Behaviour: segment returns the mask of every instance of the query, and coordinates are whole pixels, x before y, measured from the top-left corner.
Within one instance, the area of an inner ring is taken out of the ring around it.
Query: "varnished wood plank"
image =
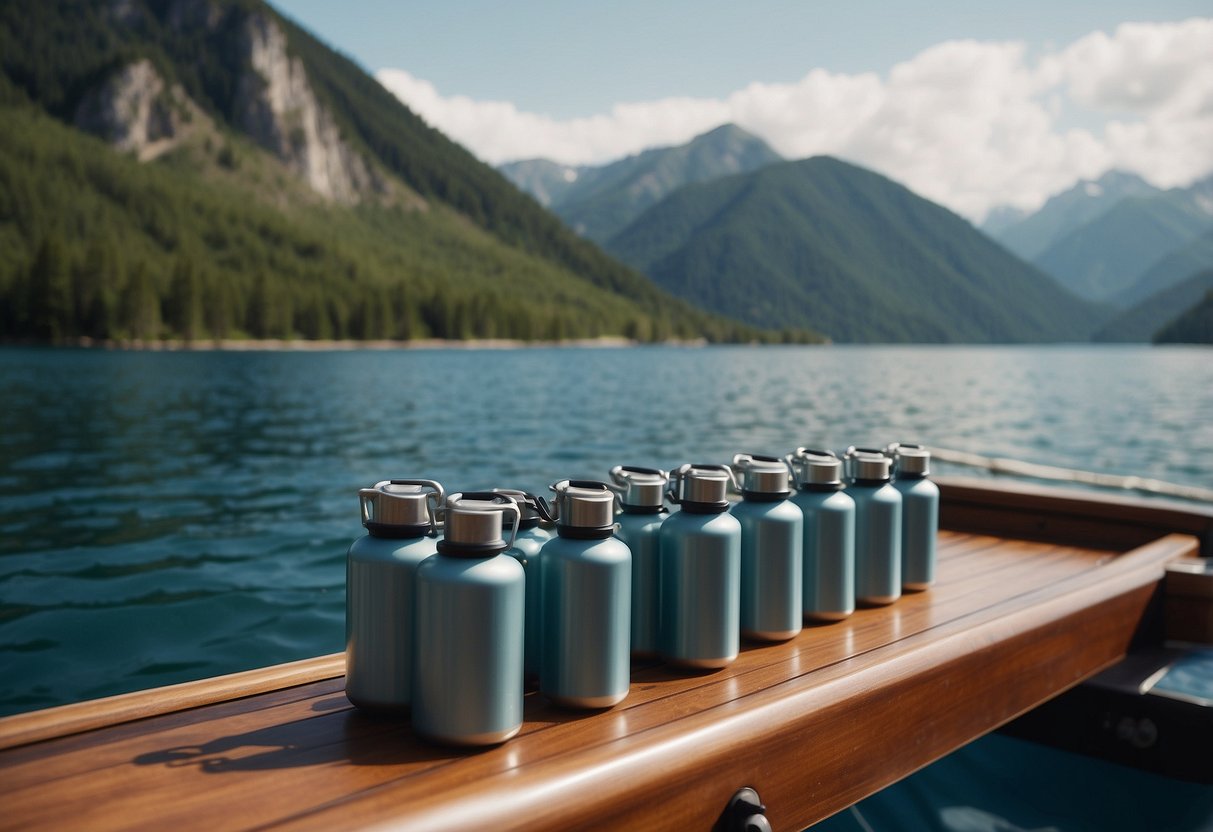
[[[269,821],[278,811],[291,812],[310,800],[337,799],[344,793],[426,770],[451,759],[440,754],[409,751],[410,737],[391,733],[391,741],[360,729],[358,716],[315,718],[302,703],[162,730],[155,725],[165,718],[147,720],[147,734],[94,750],[86,759],[76,755],[53,767],[41,764],[31,769],[40,776],[70,776],[63,766],[114,767],[107,775],[58,781],[27,791],[19,808],[27,821],[39,816],[50,826],[67,819],[74,810],[52,799],[55,794],[72,793],[89,803],[113,792],[129,794],[130,807],[125,807],[126,798],[109,798],[110,816],[121,818],[120,826],[131,826],[132,810],[156,806],[156,819],[182,825],[206,816],[206,802],[256,803],[250,814],[239,815],[246,822]],[[973,591],[991,572],[978,570],[953,586],[951,592],[914,594],[886,610],[861,610],[847,623],[811,628],[792,644],[749,649],[724,673],[686,676],[659,666],[640,669],[626,705],[631,712],[653,701],[657,706],[632,718],[635,725],[656,725],[700,707],[708,700],[687,694],[705,685],[711,696],[748,694],[791,672],[805,673],[929,626],[933,621],[981,608],[989,599]],[[1081,573],[1100,554],[1073,548],[1060,549],[1068,558],[1057,560],[1056,547],[965,537],[988,563],[995,551],[1004,562],[996,586],[998,595],[1039,587],[1043,576]],[[520,764],[578,747],[583,740],[575,733],[558,740],[549,735],[524,749],[521,738],[510,743]],[[526,734],[576,722],[582,718],[554,710],[533,695],[526,706]],[[242,775],[236,782],[208,782],[276,766],[288,769],[273,776],[271,795],[255,799],[267,777]],[[348,759],[376,759],[380,765],[348,769]],[[160,771],[130,767],[132,760],[160,765]],[[1010,565],[1024,571],[1014,582],[1004,572]],[[23,781],[23,770],[9,770],[13,785]],[[941,579],[963,562],[942,566]],[[1054,561],[1053,572],[1042,571],[1042,562]]]
[[[348,798],[284,824],[287,828],[322,828],[396,822],[411,829],[708,828],[736,787],[753,784],[763,794],[774,828],[801,828],[833,813],[1074,684],[1123,655],[1132,636],[1132,622],[1147,607],[1166,561],[1195,552],[1195,540],[1175,535],[1101,566],[1098,580],[1071,579],[1043,587],[1035,597],[1014,599],[814,673],[799,675],[755,693],[733,697],[680,719],[635,732],[630,726],[616,740],[437,788],[431,778],[409,778]],[[506,747],[470,761],[509,753]]]
[[[937,477],[941,492],[941,528],[1101,547],[1119,551],[1141,545],[1168,533],[1187,533],[1200,539],[1203,556],[1213,556],[1213,507],[1192,503],[1140,498],[1035,485],[1012,481],[955,477]]]
[[[311,674],[317,667],[326,677],[340,662],[340,654],[269,669],[274,672],[255,671],[151,691],[144,691],[0,720],[14,725],[9,735],[21,734],[16,727],[32,717],[49,732],[55,730],[67,734],[78,723],[74,716],[81,710],[92,711],[99,720],[107,713],[112,723],[120,722],[131,714],[140,712],[140,703],[159,694],[165,695],[161,708],[188,705],[202,697],[226,698],[246,689],[249,681],[264,683],[266,679],[280,678],[293,683],[303,678],[293,672],[299,670]],[[953,550],[970,555],[963,564],[946,565],[940,572],[940,585],[945,586],[961,578],[991,574],[1011,567],[1032,569],[1031,580],[1035,581],[1050,574],[1036,572],[1043,564],[1043,559],[1064,561],[1081,550],[1072,548],[1056,549],[1037,546],[1027,549],[997,538],[945,532],[941,534],[940,548],[944,551]],[[100,739],[86,733],[73,735],[75,747],[87,747],[99,741],[112,741],[125,735],[160,730],[193,718],[179,716],[175,719],[148,720],[122,731],[112,731]],[[225,711],[236,713],[257,709],[302,695],[280,690],[265,698],[247,698],[238,703],[225,706]],[[197,689],[197,695],[173,697],[179,688]],[[322,690],[337,692],[341,690],[340,682],[331,681]],[[45,746],[40,746],[31,753],[34,758],[46,755]],[[0,767],[13,761],[13,754],[0,760]],[[1073,564],[1068,568],[1081,569],[1082,564]],[[218,718],[224,712],[215,712],[211,718]],[[983,555],[979,562],[970,556]],[[956,541],[964,546],[956,550]],[[225,687],[229,679],[234,683]]]
[[[534,696],[528,698],[524,735],[498,749],[467,756],[418,744],[403,723],[375,723],[348,709],[340,693],[340,679],[300,686],[285,699],[282,691],[150,718],[0,754],[0,804],[25,811],[15,813],[19,826],[61,826],[88,818],[90,826],[132,827],[174,825],[236,828],[290,818],[307,825],[326,818],[341,826],[393,817],[374,808],[385,795],[397,800],[410,793],[454,795],[483,781],[533,776],[547,766],[582,767],[599,752],[680,726],[690,738],[704,714],[756,705],[771,692],[799,684],[826,685],[846,668],[864,667],[899,646],[910,651],[968,621],[968,634],[982,629],[973,623],[994,609],[1041,603],[1042,592],[1085,581],[1083,573],[1096,567],[1103,583],[1125,563],[1097,566],[1105,556],[1084,549],[1001,541],[965,532],[944,532],[940,540],[940,582],[932,592],[908,596],[891,608],[862,610],[842,625],[810,629],[789,644],[747,649],[735,665],[719,674],[677,675],[657,665],[637,669],[632,694],[622,707],[590,717],[555,711]],[[1028,493],[1004,514],[1058,513],[1056,501]],[[957,502],[979,509],[1000,499],[987,488],[955,491]],[[7,775],[32,776],[22,788]],[[110,705],[115,716],[139,713]],[[342,821],[330,813],[355,807]],[[1085,542],[1066,532],[1060,540]],[[540,789],[557,788],[558,777]],[[231,809],[216,816],[216,804]],[[36,779],[57,772],[52,782]]]
[[[315,717],[291,705],[239,714],[202,726],[185,725],[161,732],[152,727],[164,718],[146,720],[150,733],[95,751],[95,755],[111,757],[110,768],[99,776],[67,779],[3,798],[30,825],[56,826],[78,815],[80,805],[103,807],[102,817],[90,817],[90,825],[102,829],[110,818],[114,827],[174,825],[234,828],[267,822],[356,793],[425,775],[442,777],[441,790],[578,751],[588,744],[611,743],[624,732],[651,730],[666,723],[844,660],[955,615],[971,614],[991,601],[972,589],[990,575],[979,570],[946,591],[910,596],[890,608],[860,611],[847,623],[809,630],[791,644],[749,650],[725,673],[683,677],[658,667],[639,672],[626,706],[615,713],[588,718],[555,711],[530,696],[524,735],[496,751],[465,757],[416,744],[405,728],[377,725],[344,710]],[[1042,577],[1081,574],[1100,556],[1096,552],[1010,542],[982,549],[986,559],[994,551],[1021,570],[1013,582],[1000,570],[995,597],[1039,588]],[[241,809],[217,817],[207,808],[218,804]],[[74,794],[80,801],[66,806],[55,795]],[[1039,571],[1041,563],[1051,563],[1055,573]],[[970,538],[979,548],[985,539]]]
[[[255,670],[83,702],[0,719],[0,750],[50,738],[88,731],[96,728],[262,693],[344,675],[344,655],[334,654]]]
[[[104,752],[97,751],[125,740],[196,723],[202,720],[213,721],[239,714],[249,714],[305,700],[313,700],[311,707],[333,709],[334,696],[344,699],[344,676],[205,706],[203,713],[196,709],[187,709],[144,719],[118,723],[106,727],[13,748],[0,752],[0,771],[10,776],[14,766],[51,757],[65,757],[93,761],[92,767],[103,766]]]

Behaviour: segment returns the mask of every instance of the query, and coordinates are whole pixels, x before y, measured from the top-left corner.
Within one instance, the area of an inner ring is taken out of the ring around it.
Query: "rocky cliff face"
[[[234,58],[235,91],[229,107],[231,124],[276,157],[324,199],[349,204],[368,196],[391,199],[399,196],[384,177],[343,139],[335,119],[318,101],[301,60],[289,54],[286,34],[271,15],[261,11],[249,13],[208,0],[172,0],[164,10],[163,22],[174,30],[199,30],[234,40],[226,52]],[[134,153],[142,160],[152,159],[175,146],[197,124],[211,124],[210,118],[178,85],[169,86],[150,61],[145,58],[120,68],[84,97],[75,113],[75,125],[104,138],[120,150]],[[115,22],[132,27],[146,24],[145,8],[128,0],[112,0],[107,9]],[[228,109],[228,102],[218,102],[219,109]]]
[[[299,174],[320,195],[339,202],[352,203],[368,192],[381,192],[386,188],[382,178],[344,141],[332,116],[318,103],[301,60],[288,55],[286,35],[274,20],[259,12],[248,17],[242,29],[242,49],[252,67],[239,78],[232,117],[237,126]]]
[[[115,71],[100,85],[83,98],[76,111],[74,120],[77,126],[105,139],[121,151],[135,153],[141,161],[154,158],[174,146],[189,130],[195,122],[206,118],[178,85],[169,89],[150,61],[144,58]]]

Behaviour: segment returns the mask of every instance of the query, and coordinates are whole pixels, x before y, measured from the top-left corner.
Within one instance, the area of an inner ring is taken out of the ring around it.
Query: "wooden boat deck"
[[[747,644],[732,667],[709,673],[681,673],[655,663],[635,665],[629,698],[612,709],[588,714],[558,710],[528,693],[522,733],[496,749],[466,753],[415,740],[406,721],[370,719],[350,707],[343,694],[343,660],[336,656],[0,719],[0,828],[324,829],[387,825],[410,829],[711,828],[737,788],[756,787],[775,829],[799,829],[830,815],[1034,707],[1123,657],[1151,611],[1166,562],[1195,555],[1213,527],[1213,513],[1130,510],[1137,503],[1078,499],[1032,488],[1011,493],[981,485],[947,486],[937,585],[886,608],[862,609],[843,623],[808,627],[798,638],[776,645]],[[994,534],[965,531],[977,524]]]

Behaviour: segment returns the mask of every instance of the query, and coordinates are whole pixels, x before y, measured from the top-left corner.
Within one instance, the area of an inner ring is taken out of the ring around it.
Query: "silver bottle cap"
[[[855,481],[858,477],[856,466],[856,460],[862,456],[885,456],[887,452],[886,448],[866,447],[859,447],[852,445],[847,448],[843,455],[843,476],[848,483]]]
[[[440,504],[445,496],[444,488],[436,481],[420,479],[392,479],[378,482],[374,487],[359,490],[362,524],[370,530],[377,530],[392,527],[434,526],[434,513],[429,500],[434,499],[436,504]]]
[[[733,469],[740,474],[740,482],[735,483],[743,493],[762,495],[787,495],[790,491],[790,473],[788,463],[776,457],[747,454],[738,454],[733,457]]]
[[[920,476],[927,476],[930,472],[930,452],[924,448],[901,445],[896,451],[896,471],[898,475]]]
[[[680,503],[692,503],[713,506],[728,506],[727,492],[732,482],[732,478],[726,466],[685,464],[671,473],[671,494],[674,501]]]
[[[890,477],[890,469],[892,461],[883,453],[879,455],[862,452],[850,455],[853,479],[857,481],[888,481]]]
[[[449,494],[445,506],[445,527],[443,541],[447,547],[467,547],[484,550],[503,550],[512,545],[521,513],[519,508],[510,496],[489,492]],[[508,545],[503,538],[503,516],[507,513],[512,513],[514,529]]]
[[[786,458],[792,472],[793,480],[797,486],[828,486],[841,487],[842,463],[831,450],[822,450],[798,447],[795,452]]]
[[[614,526],[615,518],[616,495],[605,483],[589,480],[563,480],[549,486],[555,494],[555,512],[558,526],[585,529],[606,529]]]
[[[616,466],[609,471],[615,490],[619,495],[622,503],[625,507],[657,509],[664,506],[665,490],[669,480],[669,475],[660,469],[644,468],[633,466]]]

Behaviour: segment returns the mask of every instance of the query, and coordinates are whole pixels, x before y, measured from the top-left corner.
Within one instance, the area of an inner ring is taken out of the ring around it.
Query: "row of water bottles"
[[[658,656],[677,667],[722,668],[738,657],[741,636],[768,641],[788,640],[800,632],[803,620],[827,622],[847,618],[857,605],[892,604],[904,590],[923,590],[933,582],[939,489],[928,479],[930,452],[918,445],[892,445],[884,449],[850,448],[843,455],[803,447],[783,458],[739,453],[730,465],[684,465],[672,471],[622,465],[611,470],[611,481],[566,480],[552,484],[552,503],[532,494],[504,489],[448,494],[437,481],[415,479],[386,480],[359,493],[365,535],[351,545],[347,560],[347,696],[358,707],[373,711],[408,711],[417,733],[443,743],[474,746],[502,743],[521,728],[525,677],[537,679],[540,692],[559,706],[596,709],[622,702],[630,687],[630,656]]]

